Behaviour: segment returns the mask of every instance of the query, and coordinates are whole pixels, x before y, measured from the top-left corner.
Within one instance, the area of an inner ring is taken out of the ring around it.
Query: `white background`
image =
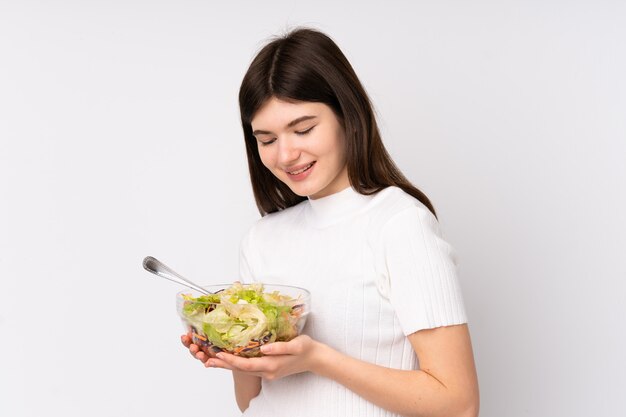
[[[0,7],[0,416],[80,416],[170,416],[185,413],[237,416],[229,374],[204,368],[186,354],[178,339],[183,329],[174,311],[175,284],[154,278],[140,268],[143,257],[150,254],[202,284],[228,282],[236,279],[239,238],[258,216],[249,184],[237,104],[238,85],[254,54],[268,37],[300,24],[311,25],[329,33],[348,56],[375,103],[387,147],[405,174],[434,200],[445,233],[460,255],[460,278],[467,305],[479,375],[483,417],[626,416],[623,398],[626,382],[624,321],[626,208],[626,2],[616,1],[442,1],[422,2],[244,1],[223,2],[191,1],[2,1]]]

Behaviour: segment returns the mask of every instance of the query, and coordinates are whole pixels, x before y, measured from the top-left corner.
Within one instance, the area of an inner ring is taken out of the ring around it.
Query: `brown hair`
[[[397,167],[383,145],[370,100],[349,62],[336,44],[326,35],[313,29],[299,28],[281,37],[276,38],[263,47],[253,60],[243,79],[239,93],[239,103],[251,181],[258,209],[264,215],[293,206],[306,199],[292,192],[290,188],[276,177],[261,163],[256,140],[252,133],[251,122],[255,114],[267,100],[273,97],[288,101],[321,102],[331,107],[345,129],[347,168],[350,184],[357,192],[367,195],[373,194],[389,186],[397,186],[420,201],[435,215],[435,211],[427,196],[410,183]]]

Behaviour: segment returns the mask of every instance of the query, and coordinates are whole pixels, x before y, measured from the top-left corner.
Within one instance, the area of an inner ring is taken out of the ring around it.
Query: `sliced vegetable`
[[[303,311],[303,306],[300,301],[275,291],[271,293],[265,293],[262,284],[244,285],[240,283],[236,283],[219,293],[194,297],[184,294],[183,314],[193,328],[200,329],[209,344],[224,350],[230,351],[237,355],[246,356],[253,356],[257,354],[260,345],[276,341],[289,341],[298,335],[298,323]]]

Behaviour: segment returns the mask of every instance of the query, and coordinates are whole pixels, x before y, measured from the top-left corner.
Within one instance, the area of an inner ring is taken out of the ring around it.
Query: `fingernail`
[[[207,360],[206,367],[215,367],[215,365],[214,361],[210,360],[208,362]]]
[[[260,347],[261,352],[263,353],[267,353],[271,352],[272,347],[269,345],[264,345]]]
[[[221,353],[217,353],[216,356],[217,358],[222,359],[223,359],[224,355],[224,354],[220,352]]]

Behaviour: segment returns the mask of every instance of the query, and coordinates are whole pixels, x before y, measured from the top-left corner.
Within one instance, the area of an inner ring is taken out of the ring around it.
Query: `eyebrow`
[[[310,115],[306,115],[297,118],[289,122],[286,127],[290,128],[304,121],[316,118],[318,116]],[[255,130],[254,132],[253,130],[253,135],[262,134],[272,134],[272,132],[263,130]]]

